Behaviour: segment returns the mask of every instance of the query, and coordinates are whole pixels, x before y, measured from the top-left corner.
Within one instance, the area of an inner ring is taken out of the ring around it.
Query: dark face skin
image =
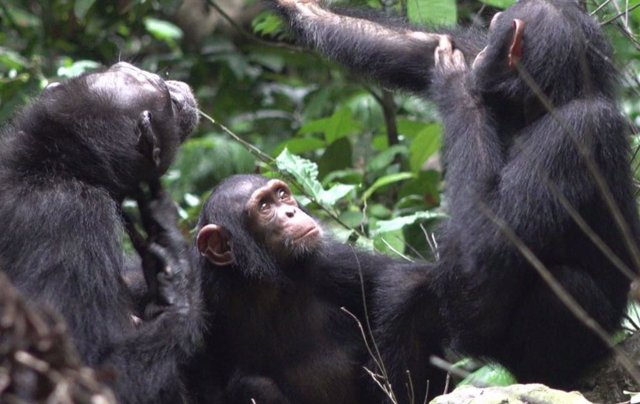
[[[299,252],[303,252],[316,246],[320,239],[322,233],[315,220],[299,209],[297,202],[292,196],[289,188],[282,180],[271,180],[267,185],[253,192],[246,205],[245,209],[248,214],[250,225],[250,230],[256,234],[256,239],[263,240],[267,248],[279,258],[285,259]]]
[[[244,205],[244,212],[248,218],[247,229],[253,236],[255,240],[275,257],[279,263],[286,264],[305,254],[315,251],[321,242],[322,238],[322,230],[313,218],[300,209],[287,184],[280,180],[270,180],[268,183],[252,192]],[[205,256],[213,263],[219,266],[225,266],[235,263],[231,246],[233,241],[226,230],[217,224],[208,224],[201,229],[197,237],[197,245],[200,253]]]

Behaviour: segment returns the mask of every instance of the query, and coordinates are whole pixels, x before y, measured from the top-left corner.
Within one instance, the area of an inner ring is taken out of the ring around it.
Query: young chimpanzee
[[[362,336],[354,319],[341,310],[342,306],[358,318],[366,330],[364,298],[369,296],[377,278],[386,272],[390,274],[407,269],[414,264],[398,263],[386,257],[358,251],[347,245],[333,241],[325,235],[316,220],[299,208],[285,182],[256,175],[236,175],[219,184],[203,208],[197,229],[196,249],[200,256],[200,267],[206,304],[210,312],[209,331],[206,336],[207,351],[193,361],[194,365],[188,380],[194,383],[200,401],[215,401],[213,390],[217,387],[223,392],[223,403],[250,403],[252,398],[258,403],[359,403],[372,402],[369,394],[375,390],[365,386],[375,384],[363,368],[369,359]]]
[[[445,131],[446,197],[450,218],[443,224],[439,241],[441,259],[422,274],[423,280],[380,288],[382,310],[377,317],[377,339],[396,388],[406,381],[405,369],[410,368],[415,392],[423,392],[422,368],[429,358],[416,352],[424,334],[446,325],[453,349],[502,362],[523,382],[536,381],[565,387],[592,359],[603,352],[606,344],[568,310],[514,243],[519,238],[577,303],[607,332],[615,331],[623,314],[630,280],[635,274],[640,229],[632,190],[626,123],[615,102],[615,70],[611,61],[612,51],[596,21],[588,15],[577,0],[522,0],[493,18],[487,34],[460,30],[448,32],[449,36],[414,31],[396,24],[335,14],[311,1],[279,0],[281,9],[303,41],[354,69],[401,88],[432,93],[444,119]],[[446,324],[419,319],[431,306],[423,296],[438,295]]]
[[[5,229],[0,237],[0,266],[27,299],[52,307],[63,315],[82,359],[86,364],[113,370],[115,374],[112,386],[120,402],[140,403],[179,402],[182,393],[177,369],[181,359],[192,350],[199,335],[198,289],[193,281],[187,246],[176,226],[175,206],[168,196],[158,190],[157,181],[173,159],[179,145],[197,124],[196,103],[188,86],[183,82],[168,81],[125,63],[119,63],[104,71],[89,74],[51,85],[0,134],[0,219]],[[148,199],[140,198],[142,216],[149,238],[143,248],[143,264],[154,299],[147,307],[148,319],[137,326],[132,320],[133,307],[121,274],[124,263],[122,240],[124,229],[120,205],[126,195],[140,195],[141,183],[149,183],[152,191]]]

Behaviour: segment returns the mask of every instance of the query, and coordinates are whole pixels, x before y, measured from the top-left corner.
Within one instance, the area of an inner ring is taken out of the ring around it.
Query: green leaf
[[[343,108],[336,111],[332,116],[312,121],[306,124],[299,130],[298,134],[317,133],[324,133],[326,144],[330,144],[339,139],[349,134],[361,131],[362,127],[361,123],[353,118],[351,110],[347,108]]]
[[[397,124],[399,133],[407,137],[412,138],[416,136],[425,129],[425,123],[422,121],[418,121],[406,119],[398,119]]]
[[[396,155],[406,153],[406,145],[395,145],[383,151],[370,160],[367,166],[368,171],[372,172],[376,172],[384,170],[390,166],[393,162]]]
[[[455,0],[407,0],[407,14],[409,19],[412,23],[436,25],[447,25],[454,26],[457,22],[457,9]]]
[[[516,2],[516,0],[481,0],[481,2],[490,6],[503,9],[507,8]]]
[[[69,78],[78,76],[88,71],[94,70],[100,67],[102,65],[96,61],[86,60],[80,60],[74,62],[68,66],[62,66],[58,68],[57,72],[57,76],[62,77]]]
[[[178,40],[182,38],[183,34],[182,30],[176,25],[170,22],[150,17],[144,18],[144,23],[145,27],[150,34],[157,39],[167,42],[172,42]]]
[[[394,232],[390,232],[383,234],[377,234],[373,239],[373,243],[376,250],[384,254],[392,256],[396,256],[404,251],[406,243],[405,242],[404,235],[402,231],[396,231]]]
[[[420,171],[424,162],[440,148],[441,144],[441,126],[438,124],[432,124],[423,128],[413,140],[412,140],[409,151],[409,158],[411,170],[415,173]]]
[[[323,141],[316,138],[310,137],[306,137],[304,138],[295,138],[289,139],[278,145],[274,151],[274,153],[278,153],[286,149],[288,149],[291,153],[296,154],[300,154],[324,148],[325,144]]]
[[[333,210],[335,203],[356,189],[356,185],[337,184],[326,191],[318,180],[318,167],[316,163],[290,153],[286,148],[278,156],[275,160],[278,169],[291,175],[296,179],[296,182],[302,186],[304,192],[310,196],[321,205],[329,210]]]
[[[252,22],[252,26],[254,33],[265,36],[279,33],[283,31],[284,25],[280,17],[271,11],[264,11],[255,17]]]
[[[352,166],[352,148],[350,140],[346,137],[337,140],[328,146],[321,157],[318,161],[320,179],[323,178],[328,174],[334,171],[339,170],[346,169]]]
[[[307,193],[313,198],[319,201],[324,190],[321,184],[317,179],[318,175],[318,167],[316,163],[293,154],[291,154],[286,148],[276,157],[275,162],[278,169],[293,176],[299,184],[303,187],[303,191]]]
[[[234,174],[250,172],[255,169],[255,158],[238,143],[226,137],[219,136],[216,132],[211,132],[203,136],[189,139],[181,146],[178,157],[172,167],[173,181],[170,188],[178,200],[186,193],[199,194],[210,191],[211,187],[223,179]],[[172,180],[171,175],[167,179]]]
[[[490,364],[482,367],[472,373],[463,379],[457,386],[468,385],[501,386],[506,386],[518,383],[513,375],[505,368],[496,364]]]
[[[356,185],[340,184],[336,184],[328,190],[321,192],[321,199],[323,206],[327,206],[334,207],[335,203],[345,197],[350,193],[356,189]]]
[[[84,19],[86,15],[89,10],[93,5],[95,2],[95,0],[75,0],[74,5],[74,13],[77,18],[81,20]]]
[[[356,169],[352,168],[348,168],[344,170],[339,170],[331,171],[328,175],[323,178],[323,184],[327,185],[328,184],[339,181],[343,183],[360,184],[364,181],[364,177],[362,172]]]
[[[7,70],[12,69],[20,70],[22,68],[27,65],[27,60],[18,53],[10,49],[4,47],[0,47],[0,64],[6,66]]]
[[[403,216],[388,220],[380,220],[371,226],[371,235],[374,236],[385,233],[394,232],[400,230],[404,227],[412,224],[419,220],[426,220],[439,219],[445,217],[444,213],[437,211],[420,211],[422,212],[417,212],[411,215]]]
[[[406,180],[416,176],[412,173],[402,172],[384,176],[377,179],[372,186],[367,189],[362,195],[362,199],[366,200],[374,193],[379,189],[390,184]]]

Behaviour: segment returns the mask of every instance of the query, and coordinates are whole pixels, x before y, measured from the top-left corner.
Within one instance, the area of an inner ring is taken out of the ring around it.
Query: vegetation
[[[114,3],[91,0],[4,0],[0,5],[0,120],[4,121],[48,83],[122,60],[173,79],[187,81],[194,89],[202,110],[216,121],[203,120],[196,134],[186,142],[177,161],[166,177],[166,183],[181,206],[185,232],[192,228],[202,200],[217,182],[230,174],[244,172],[283,173],[295,180],[304,203],[334,226],[337,236],[395,255],[430,257],[429,231],[440,214],[442,182],[438,153],[441,143],[441,127],[433,106],[417,98],[384,90],[294,45],[279,19],[255,0],[186,0],[181,9],[181,0],[122,0]],[[620,102],[631,121],[640,125],[640,8],[629,2],[589,0],[589,7],[606,27],[616,48],[618,65],[623,74]],[[494,10],[508,6],[512,0],[459,1],[449,0],[355,0],[342,2],[349,6],[366,6],[406,15],[412,23],[461,24],[485,24]],[[640,146],[637,131],[633,143]],[[236,141],[236,135],[247,143]]]

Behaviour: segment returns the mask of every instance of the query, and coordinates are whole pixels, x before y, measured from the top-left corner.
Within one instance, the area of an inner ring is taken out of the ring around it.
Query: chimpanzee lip
[[[318,227],[314,226],[305,231],[305,232],[296,238],[296,240],[301,240],[305,238],[309,237],[318,233],[319,233],[319,231]]]

